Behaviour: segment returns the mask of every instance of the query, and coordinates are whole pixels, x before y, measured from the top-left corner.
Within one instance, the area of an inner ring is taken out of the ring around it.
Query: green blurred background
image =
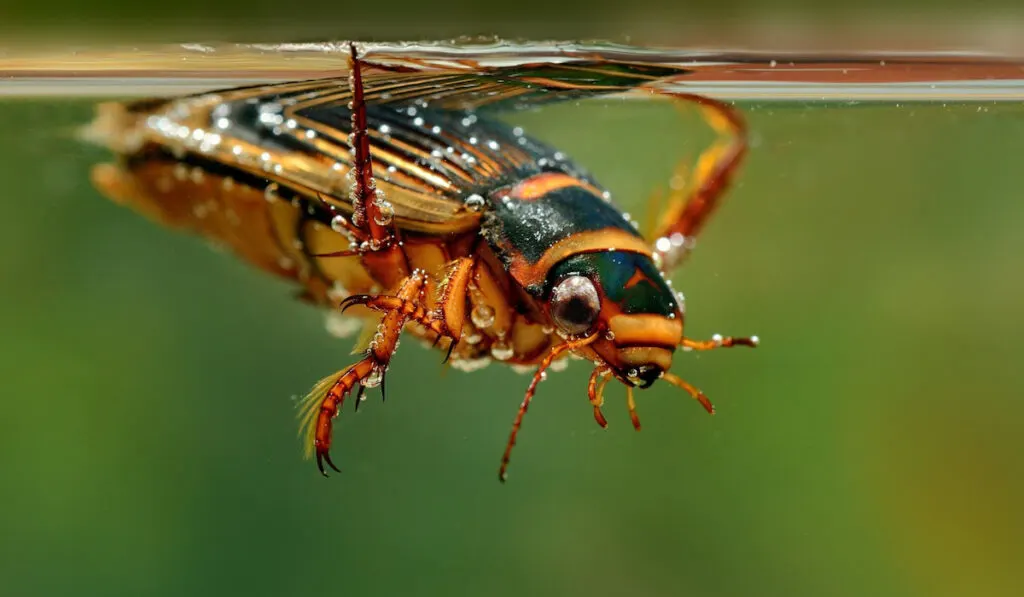
[[[1023,8],[1019,0],[860,0],[853,2],[824,2],[813,0],[591,0],[568,2],[529,0],[505,3],[474,0],[361,2],[330,0],[292,0],[285,2],[266,0],[175,0],[171,2],[141,2],[137,0],[0,0],[0,47],[16,40],[20,43],[101,41],[106,42],[137,42],[141,40],[208,41],[284,41],[338,39],[418,40],[494,34],[506,38],[573,40],[595,38],[620,42],[722,46],[753,45],[783,48],[819,39],[829,44],[863,41],[865,35],[878,36],[899,45],[926,29],[960,49],[973,49],[963,45],[1011,43],[1020,49]],[[964,33],[980,27],[983,32]]]
[[[88,169],[108,155],[74,140],[74,130],[92,117],[88,101],[23,99],[0,102],[0,174],[4,182],[0,236],[1,395],[0,440],[0,595],[344,595],[945,596],[1024,595],[1024,374],[1024,201],[1024,109],[1019,105],[866,105],[744,104],[755,144],[736,187],[675,283],[688,297],[688,335],[760,334],[760,349],[679,355],[675,371],[707,391],[720,412],[712,419],[682,393],[662,385],[637,395],[644,432],[632,432],[620,387],[609,386],[606,432],[595,426],[584,394],[588,368],[577,362],[542,385],[521,433],[507,485],[496,482],[497,462],[528,379],[497,365],[471,374],[443,371],[440,354],[407,342],[395,358],[385,406],[375,399],[340,416],[334,455],[345,472],[326,481],[300,456],[292,397],[351,360],[350,343],[326,335],[322,314],[291,299],[293,289],[192,238],[164,230],[100,197],[88,184]],[[76,30],[84,36],[110,30],[132,40],[146,14],[155,29],[173,7],[168,36],[181,39],[180,24],[195,23],[202,35],[318,37],[330,23],[344,37],[361,23],[424,37],[448,35],[474,18],[485,24],[470,33],[510,33],[498,7],[410,4],[399,23],[370,19],[383,5],[362,7],[366,17],[346,22],[343,3],[321,3],[295,20],[282,4],[180,2],[167,6],[104,2],[73,10],[70,3],[5,2],[6,26],[19,32]],[[681,118],[662,106],[589,101],[511,117],[588,166],[634,214],[681,156],[694,156],[710,137],[694,113]],[[574,22],[566,9],[519,36],[576,36],[581,22],[611,31],[622,6],[604,3]],[[747,4],[720,3],[707,14],[727,17]],[[640,4],[632,14],[658,14],[658,6]],[[665,8],[670,25],[682,12]],[[538,15],[527,3],[515,14]]]

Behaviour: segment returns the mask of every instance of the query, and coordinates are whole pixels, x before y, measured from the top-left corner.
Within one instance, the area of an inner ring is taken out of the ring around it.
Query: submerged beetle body
[[[603,384],[613,377],[632,387],[646,387],[662,378],[685,389],[711,409],[702,393],[668,372],[675,349],[755,344],[751,339],[718,338],[703,343],[683,338],[683,300],[671,288],[661,268],[674,262],[689,248],[745,150],[741,120],[726,106],[703,98],[659,91],[651,84],[681,76],[681,69],[596,62],[483,70],[469,74],[386,72],[362,83],[364,66],[352,48],[352,81],[318,80],[230,90],[184,98],[104,105],[90,133],[121,156],[118,163],[96,166],[93,180],[104,193],[164,224],[201,234],[271,273],[299,281],[304,299],[345,313],[344,331],[353,332],[352,322],[362,322],[364,359],[317,384],[307,400],[306,421],[318,463],[330,462],[331,422],[351,390],[381,385],[403,329],[447,350],[449,364],[468,371],[494,361],[536,369],[502,462],[502,479],[521,419],[545,370],[571,353],[596,363],[588,391],[599,424]],[[609,201],[609,193],[571,159],[493,117],[499,109],[639,88],[699,103],[714,127],[729,135],[699,160],[691,186],[671,196],[658,230],[648,239]],[[629,408],[639,429],[630,390]]]

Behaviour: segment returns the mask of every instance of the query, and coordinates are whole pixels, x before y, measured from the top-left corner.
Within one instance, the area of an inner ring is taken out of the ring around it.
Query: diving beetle
[[[191,231],[228,247],[259,268],[302,284],[302,298],[364,321],[362,359],[317,383],[304,401],[303,424],[320,472],[331,466],[332,422],[353,390],[357,407],[365,388],[381,386],[403,330],[441,348],[451,366],[469,371],[493,360],[534,371],[513,424],[498,475],[504,481],[511,451],[538,384],[570,354],[594,362],[587,393],[598,425],[608,426],[602,411],[604,385],[613,378],[625,384],[632,423],[639,428],[632,391],[662,380],[683,389],[712,414],[713,406],[700,390],[669,372],[676,349],[695,350],[758,345],[757,337],[695,340],[684,336],[684,302],[665,275],[683,259],[719,202],[747,149],[745,124],[737,111],[720,101],[667,88],[688,72],[675,66],[598,59],[442,70],[369,63],[349,44],[349,77],[257,85],[177,98],[101,104],[89,133],[117,154],[118,162],[96,165],[92,181],[106,195],[166,225]],[[610,201],[608,190],[566,156],[494,117],[503,110],[622,92],[657,94],[697,106],[719,139],[699,157],[684,187],[672,190],[654,231],[646,238]]]

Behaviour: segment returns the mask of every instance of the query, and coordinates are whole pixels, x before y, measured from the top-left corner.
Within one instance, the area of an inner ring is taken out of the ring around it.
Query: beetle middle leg
[[[378,328],[378,332],[363,358],[338,374],[332,377],[333,381],[315,408],[308,411],[308,423],[312,423],[313,445],[319,470],[326,476],[323,465],[324,461],[333,469],[340,472],[331,459],[329,453],[332,436],[332,423],[349,393],[359,385],[363,387],[380,385],[396,348],[400,334],[411,314],[405,310],[395,309],[385,313]],[[425,277],[417,271],[404,281],[395,297],[390,297],[402,302],[418,302],[422,299]],[[318,384],[308,398],[315,400],[325,384]]]
[[[318,468],[325,477],[324,462],[338,472],[329,454],[332,437],[333,420],[340,410],[346,397],[359,385],[360,394],[365,387],[383,386],[384,378],[404,326],[415,321],[440,337],[449,337],[452,348],[460,338],[465,307],[467,289],[474,262],[468,257],[454,261],[441,285],[436,309],[428,309],[425,305],[426,274],[417,271],[403,281],[396,295],[355,295],[342,302],[342,310],[358,303],[384,314],[376,334],[363,359],[316,385],[310,393],[304,423],[312,433],[311,446],[315,452]]]
[[[699,95],[656,89],[656,93],[668,96],[677,101],[697,104],[705,120],[719,136],[712,146],[701,154],[692,170],[688,181],[680,189],[670,189],[667,205],[655,228],[655,234],[652,240],[666,270],[670,270],[681,262],[693,247],[696,237],[718,205],[723,194],[727,189],[735,172],[745,156],[748,145],[746,124],[737,110],[722,102]]]

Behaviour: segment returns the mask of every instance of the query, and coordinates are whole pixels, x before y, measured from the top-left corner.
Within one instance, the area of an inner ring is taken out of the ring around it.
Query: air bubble
[[[494,323],[495,319],[495,313],[494,309],[487,305],[476,305],[471,312],[471,320],[476,327],[483,329],[491,327]]]
[[[351,337],[362,328],[363,322],[360,318],[346,316],[336,312],[328,312],[325,319],[325,328],[330,335],[339,338],[347,338]]]
[[[341,215],[337,215],[332,218],[331,223],[331,228],[337,232],[346,233],[348,232],[347,222],[345,218]]]
[[[383,194],[381,192],[375,202],[378,212],[373,219],[379,226],[386,226],[392,223],[394,215],[394,208],[390,202],[381,199]]]
[[[271,183],[265,187],[264,192],[264,198],[268,201],[274,201],[280,198],[278,194],[279,185],[276,183]]]
[[[514,350],[510,345],[505,342],[497,342],[491,346],[491,354],[493,358],[500,361],[504,361],[510,359],[514,354]]]
[[[491,360],[486,358],[478,358],[474,359],[453,359],[450,363],[453,368],[466,372],[476,371],[487,367],[491,362]]]
[[[474,193],[467,197],[464,202],[464,206],[471,211],[476,212],[482,211],[486,204],[486,200],[480,195]]]
[[[362,386],[368,388],[374,388],[380,386],[383,380],[384,374],[384,369],[381,367],[374,367],[368,375],[361,382]]]

